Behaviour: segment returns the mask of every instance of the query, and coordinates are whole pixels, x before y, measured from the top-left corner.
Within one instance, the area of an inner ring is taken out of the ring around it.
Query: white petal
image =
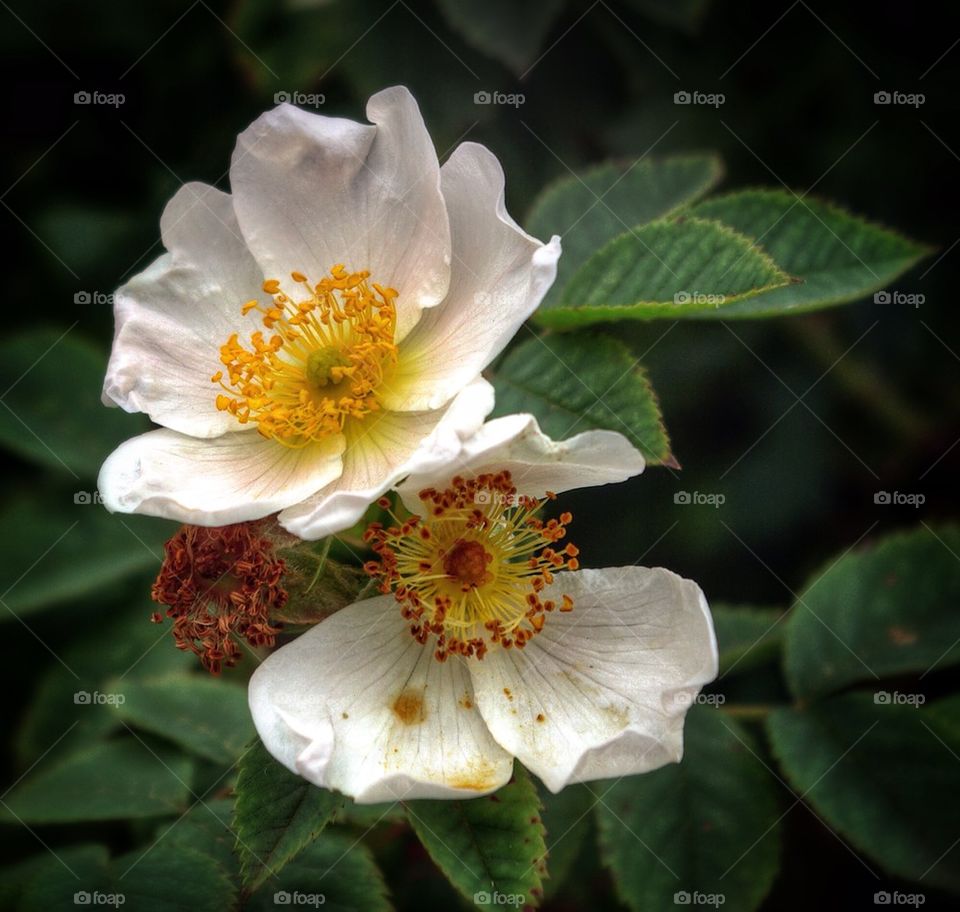
[[[488,472],[510,471],[519,494],[540,497],[548,491],[557,493],[571,489],[620,482],[642,472],[644,465],[643,456],[618,432],[599,430],[585,432],[560,442],[553,441],[541,431],[534,415],[518,414],[490,420],[470,439],[465,442],[457,459],[441,468],[413,474],[397,488],[407,508],[415,513],[422,509],[417,493],[427,487],[444,488],[456,474],[471,477]]]
[[[476,709],[469,674],[461,661],[436,662],[430,646],[422,646],[412,637],[392,595],[360,602],[335,614],[272,655],[256,670],[249,683],[249,700],[254,723],[267,750],[288,768],[321,787],[336,789],[363,803],[422,798],[473,797],[493,791],[510,780],[513,759],[495,743]]]
[[[156,430],[126,441],[109,456],[101,469],[98,485],[105,506],[113,512],[141,513],[198,525],[213,526],[257,519],[302,500],[340,475],[344,439],[339,435],[300,449],[290,449],[251,430],[203,441],[167,430]]]
[[[336,264],[343,263],[351,270],[371,270],[371,280],[398,290],[398,338],[402,338],[418,318],[420,308],[436,306],[443,298],[449,285],[450,237],[446,209],[441,192],[437,156],[415,101],[406,88],[394,87],[372,96],[367,105],[367,116],[376,126],[308,113],[286,103],[261,116],[238,139],[231,167],[231,183],[242,231],[268,278],[288,281],[291,271],[300,271],[316,282]]]
[[[504,200],[504,174],[495,156],[486,148],[470,142],[460,145],[441,169],[443,191],[450,219],[453,254],[450,290],[442,306],[426,313],[401,346],[399,366],[386,402],[388,408],[413,410],[439,407],[466,382],[485,368],[504,347],[538,305],[554,280],[560,251],[559,236],[546,245],[525,233],[507,213]]]
[[[546,592],[558,601],[564,591],[574,598],[573,612],[549,614],[542,632],[531,639],[523,650],[491,650],[484,659],[470,665],[478,706],[496,740],[556,793],[569,783],[641,773],[682,758],[683,717],[701,687],[717,675],[716,641],[707,604],[699,586],[666,570],[628,567],[560,573]]]
[[[168,251],[115,293],[115,337],[103,390],[104,403],[118,405],[129,412],[144,411],[153,421],[177,431],[199,437],[215,436],[238,428],[235,417],[214,407],[218,390],[210,376],[221,367],[219,349],[231,333],[254,329],[254,318],[241,316],[242,304],[254,298],[268,300],[261,290],[263,274],[245,245],[229,195],[201,183],[188,183],[168,202],[161,219],[162,240]]]
[[[347,427],[347,445],[343,455],[343,471],[339,478],[307,501],[284,511],[279,518],[282,525],[293,534],[308,540],[318,539],[350,527],[360,519],[370,504],[412,471],[434,470],[449,463],[459,455],[465,439],[476,433],[494,405],[493,388],[481,377],[463,389],[446,409],[417,413],[375,412],[363,422]]]

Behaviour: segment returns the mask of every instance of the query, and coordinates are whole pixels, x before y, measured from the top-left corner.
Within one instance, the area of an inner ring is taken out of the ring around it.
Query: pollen
[[[283,607],[287,600],[287,593],[281,585],[286,563],[274,555],[273,543],[259,534],[257,523],[241,523],[223,527],[209,528],[185,525],[165,544],[165,559],[151,592],[153,600],[167,607],[166,616],[173,619],[173,636],[179,649],[193,652],[210,673],[219,674],[223,666],[234,666],[242,655],[234,637],[241,637],[253,646],[273,646],[279,629],[270,623],[270,613]],[[157,612],[152,619],[159,624],[163,617]]]
[[[540,499],[518,494],[508,471],[466,479],[456,476],[447,490],[426,489],[418,493],[424,511],[402,521],[390,512],[395,525],[371,524],[363,536],[378,557],[364,565],[367,573],[379,580],[381,593],[393,592],[412,635],[422,644],[432,643],[435,658],[442,662],[452,655],[482,659],[490,648],[521,648],[544,627],[549,612],[573,610],[573,600],[565,594],[558,603],[544,596],[557,571],[578,568],[578,549],[572,544],[559,545],[573,517],[568,513],[546,521],[537,516],[553,494]]]
[[[210,379],[224,390],[214,399],[217,410],[229,412],[242,424],[254,423],[261,434],[295,449],[342,431],[347,420],[360,419],[380,408],[378,395],[387,372],[396,361],[395,331],[397,290],[369,282],[368,271],[351,272],[339,263],[320,282],[313,284],[302,272],[291,272],[292,288],[284,288],[277,278],[263,282],[263,290],[274,302],[268,307],[255,300],[246,302],[240,309],[243,314],[258,310],[264,329],[253,332],[245,343],[234,332],[220,348],[221,368]]]

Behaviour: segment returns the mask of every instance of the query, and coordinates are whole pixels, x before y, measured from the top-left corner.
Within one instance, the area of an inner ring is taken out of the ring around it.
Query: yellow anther
[[[291,271],[292,280],[305,288],[295,298],[281,292],[279,279],[265,280],[262,290],[273,297],[273,304],[264,310],[256,300],[243,305],[243,314],[254,308],[261,309],[264,328],[274,331],[268,341],[261,329],[252,333],[245,347],[234,332],[220,348],[220,358],[230,382],[224,382],[222,370],[211,377],[228,395],[217,395],[216,408],[233,413],[241,423],[255,422],[260,433],[290,447],[300,447],[333,433],[340,433],[347,419],[362,419],[365,415],[380,408],[377,398],[386,371],[395,358],[396,290],[367,281],[368,271],[348,272],[343,264],[335,265],[328,276],[313,286],[302,272]]]

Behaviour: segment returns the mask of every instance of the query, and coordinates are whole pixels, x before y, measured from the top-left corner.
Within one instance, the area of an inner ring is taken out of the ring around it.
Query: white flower
[[[249,699],[255,724],[265,746],[285,766],[319,786],[338,790],[363,803],[402,799],[471,797],[495,790],[509,781],[515,756],[554,792],[573,782],[644,772],[681,758],[683,719],[701,686],[716,677],[716,643],[707,605],[699,586],[666,570],[636,567],[578,570],[577,549],[565,541],[569,513],[547,522],[536,518],[547,492],[624,480],[643,469],[643,458],[618,434],[598,430],[556,444],[543,435],[530,415],[493,420],[465,445],[458,476],[421,475],[400,486],[404,502],[421,516],[367,533],[380,560],[367,567],[396,593],[359,602],[335,614],[266,659],[250,680]]]
[[[369,503],[411,471],[425,471],[457,456],[462,440],[475,432],[493,406],[492,388],[478,376],[536,307],[555,277],[559,238],[545,245],[523,232],[504,210],[504,177],[495,156],[482,146],[464,142],[441,168],[415,101],[406,89],[397,86],[371,97],[366,111],[371,125],[307,113],[285,104],[259,118],[238,139],[230,171],[231,195],[197,182],[183,186],[164,210],[160,228],[167,252],[116,293],[116,333],[104,388],[104,402],[149,415],[162,428],[125,442],[107,459],[98,485],[109,510],[158,515],[198,525],[220,525],[259,518],[277,511],[285,528],[303,538],[318,538],[355,523]]]

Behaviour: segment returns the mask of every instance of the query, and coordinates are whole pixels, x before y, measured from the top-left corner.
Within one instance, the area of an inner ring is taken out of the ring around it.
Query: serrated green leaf
[[[199,793],[203,799],[172,825],[166,820],[154,831],[153,844],[163,841],[165,848],[176,850],[182,849],[208,856],[233,880],[240,882],[239,860],[235,851],[236,837],[231,827],[234,802],[232,798],[208,798]]]
[[[104,459],[123,439],[142,433],[150,425],[144,417],[105,407],[100,398],[106,362],[104,355],[72,329],[31,331],[12,336],[0,343],[0,444],[29,460],[54,469],[72,478],[94,479]]]
[[[534,318],[545,326],[566,329],[623,319],[648,320],[701,312],[707,306],[720,314],[736,302],[788,284],[791,278],[776,263],[747,237],[715,221],[684,216],[650,223],[622,233],[591,256],[564,288],[557,304],[539,309]]]
[[[183,846],[161,842],[151,846],[145,855],[142,848],[113,860],[111,867],[116,892],[122,892],[126,899],[125,907],[146,912],[179,912],[187,907],[193,912],[222,912],[233,907],[237,891],[226,872],[211,856]]]
[[[798,710],[779,710],[768,718],[768,729],[775,753],[793,787],[838,833],[896,875],[956,891],[960,890],[960,870],[948,852],[955,843],[960,806],[960,793],[956,786],[960,740],[956,739],[960,718],[948,726],[939,715],[907,705],[877,705],[870,694],[850,694],[828,699]]]
[[[564,0],[478,0],[438,0],[438,6],[452,28],[463,36],[473,47],[502,62],[519,75],[533,62],[550,27],[563,6]]]
[[[735,671],[741,673],[761,665],[779,655],[786,625],[784,612],[774,609],[720,605],[712,605],[711,609],[719,650],[719,665],[721,677]]]
[[[24,770],[42,756],[51,760],[80,746],[98,741],[111,731],[122,727],[120,720],[109,704],[93,700],[89,702],[75,702],[75,694],[110,694],[105,682],[114,676],[124,681],[135,681],[141,678],[186,671],[194,666],[192,656],[176,649],[169,635],[150,623],[151,603],[131,605],[109,621],[101,621],[62,650],[58,650],[62,663],[51,659],[49,668],[32,695],[15,742],[18,762]]]
[[[342,806],[343,796],[314,786],[289,771],[273,758],[258,740],[240,760],[234,824],[238,839],[237,844],[244,884],[250,891],[255,890],[269,878],[273,878],[300,852],[314,841]]]
[[[563,252],[558,263],[557,279],[540,308],[548,308],[558,303],[563,289],[580,267],[602,246],[627,230],[663,218],[704,195],[721,179],[723,170],[720,160],[713,156],[686,156],[666,159],[644,158],[632,163],[608,162],[589,168],[580,174],[562,178],[543,190],[531,209],[526,225],[531,234],[546,241],[554,234],[562,235]]]
[[[945,668],[960,662],[960,645],[957,641],[957,606],[960,601],[960,528],[947,526],[924,528],[887,537],[868,550],[841,556],[816,575],[801,593],[786,626],[786,673],[793,694],[808,699],[840,689],[858,681],[867,681],[879,688],[878,678]]]
[[[779,832],[775,780],[753,753],[757,750],[750,735],[733,720],[710,708],[694,706],[688,714],[685,727],[685,751],[683,761],[648,774],[625,778],[609,788],[595,789],[603,798],[597,809],[603,860],[612,872],[619,895],[632,910],[672,909],[678,892],[690,895],[690,904],[706,907],[708,900],[692,898],[721,894],[723,907],[749,912],[759,906],[778,872]]]
[[[170,523],[142,516],[113,516],[97,503],[73,503],[74,494],[65,490],[47,492],[42,495],[20,497],[5,505],[0,517],[0,541],[5,555],[0,567],[0,592],[4,592],[0,609],[0,620],[7,621],[69,601],[74,602],[86,594],[106,589],[133,573],[160,566],[163,543],[175,527]]]
[[[109,853],[104,846],[90,844],[79,844],[56,849],[56,854],[46,851],[0,869],[0,908],[14,912],[46,912],[57,907],[49,904],[46,896],[33,897],[34,891],[65,873],[76,883],[78,878],[90,882],[105,871]]]
[[[188,802],[192,763],[189,758],[156,744],[148,744],[133,738],[123,738],[83,748],[50,764],[37,766],[4,797],[0,820],[9,823],[47,824],[102,820],[143,818],[182,813]]]
[[[216,678],[179,675],[137,680],[112,679],[105,685],[108,692],[118,694],[122,699],[110,704],[113,711],[131,726],[169,739],[187,751],[216,762],[228,764],[237,759],[253,735],[254,731],[248,708],[246,688]]]
[[[327,912],[388,912],[391,908],[386,885],[370,850],[353,835],[326,830],[276,876],[259,888],[244,905],[245,912],[274,912],[279,904],[304,908],[321,908]]]
[[[650,464],[673,462],[657,399],[644,372],[624,344],[611,337],[594,331],[531,338],[512,350],[498,367],[492,379],[496,390],[495,416],[521,412],[532,412],[538,419],[544,432],[556,439],[562,439],[587,430],[606,429],[622,433],[639,449]]]
[[[764,317],[807,311],[859,300],[883,288],[931,252],[930,248],[910,240],[894,232],[861,219],[830,203],[806,197],[799,201],[794,194],[781,190],[747,190],[711,199],[694,206],[690,214],[720,221],[753,238],[785,270],[803,281],[722,308],[719,312],[707,307],[684,315],[707,318]]]
[[[127,908],[145,912],[179,912],[184,909],[206,912],[221,912],[232,907],[236,891],[223,869],[210,857],[183,846],[161,842],[141,847],[126,855],[108,861],[106,849],[99,846],[83,847],[81,852],[71,849],[40,859],[21,891],[19,904],[15,907],[5,906],[18,912],[38,912],[87,906],[99,908]]]
[[[537,906],[542,895],[542,877],[546,850],[539,797],[528,773],[516,763],[512,781],[492,795],[476,799],[451,801],[414,801],[406,803],[408,818],[419,839],[433,860],[453,885],[470,901],[479,893],[491,898],[488,902],[499,908],[512,909]]]

